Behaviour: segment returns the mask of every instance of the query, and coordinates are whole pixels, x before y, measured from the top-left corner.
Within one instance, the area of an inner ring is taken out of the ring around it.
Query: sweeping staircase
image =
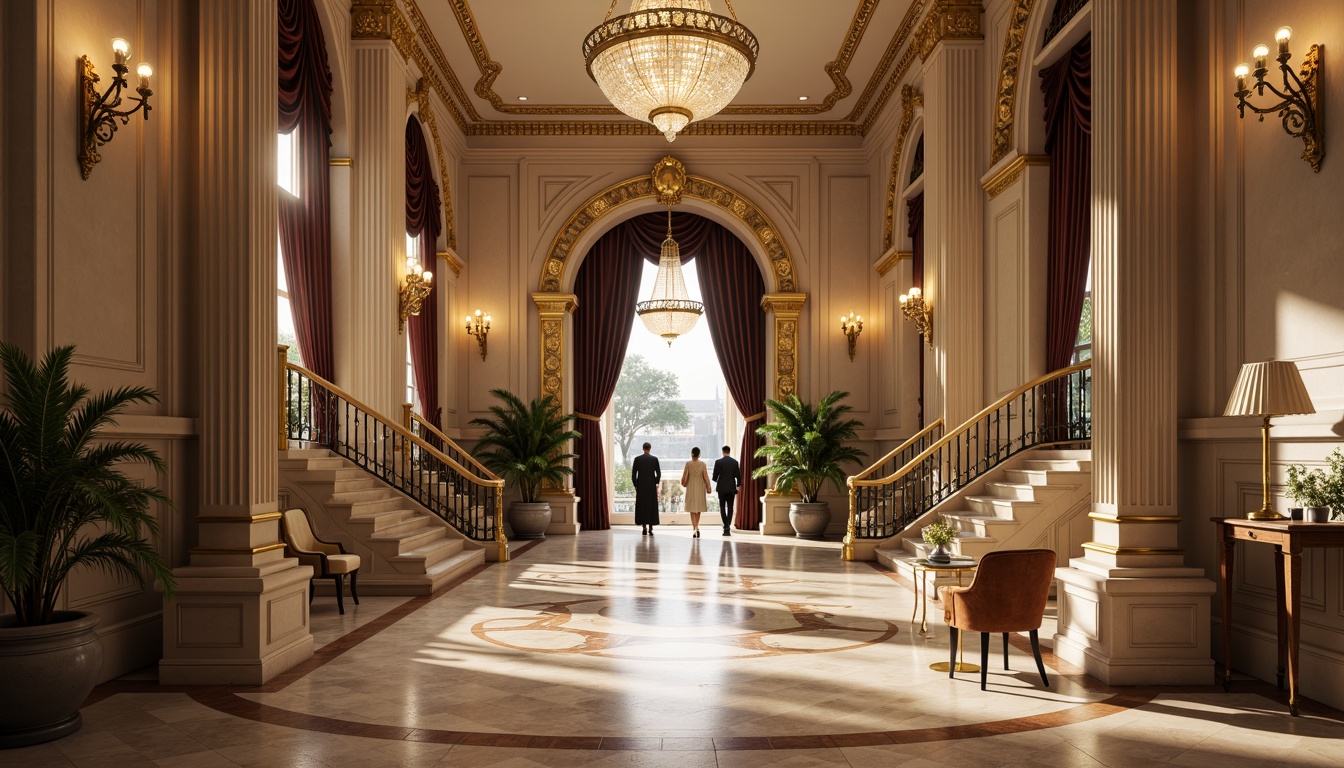
[[[1091,362],[1084,362],[1046,375],[1013,391],[945,435],[942,421],[936,421],[859,474],[848,480],[850,513],[843,554],[846,559],[873,559],[896,571],[912,576],[914,561],[928,554],[919,530],[941,516],[959,531],[951,546],[954,553],[977,558],[996,549],[1053,548],[1063,566],[1091,532],[1088,518],[1091,496]]]
[[[282,407],[279,430],[281,503],[307,510],[320,537],[338,540],[350,551],[361,556],[360,590],[369,594],[428,595],[485,560],[508,560],[508,545],[503,526],[503,482],[442,433],[406,408],[400,425],[384,417],[309,370],[286,361],[281,364]]]

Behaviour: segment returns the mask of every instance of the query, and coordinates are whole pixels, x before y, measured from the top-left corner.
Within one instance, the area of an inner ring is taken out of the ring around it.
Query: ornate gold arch
[[[1008,153],[1013,144],[1015,102],[1021,71],[1021,60],[1027,27],[1036,0],[1015,0],[1010,12],[997,84],[998,88],[995,102],[991,152],[991,163],[996,163]]]
[[[902,117],[899,125],[891,162],[886,199],[883,246],[884,250],[889,250],[895,242],[894,225],[896,210],[896,198],[900,191],[898,184],[901,157],[913,120],[915,109],[923,106],[923,95],[911,85],[907,84],[902,87]]]
[[[541,395],[552,395],[564,406],[564,317],[578,307],[575,295],[560,292],[574,247],[593,226],[622,207],[643,199],[657,199],[665,204],[675,204],[684,196],[714,204],[747,227],[767,255],[775,291],[765,296],[761,308],[775,316],[775,397],[782,398],[796,391],[798,318],[807,295],[796,292],[795,269],[792,257],[773,222],[750,200],[728,187],[710,179],[686,174],[683,164],[668,155],[656,164],[650,174],[625,180],[591,197],[570,216],[550,244],[533,299],[539,308],[540,331]]]

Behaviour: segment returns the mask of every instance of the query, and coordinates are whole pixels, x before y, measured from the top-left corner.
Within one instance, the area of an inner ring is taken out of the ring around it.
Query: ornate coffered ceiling
[[[399,47],[414,46],[415,52],[403,50],[425,73],[466,135],[657,135],[653,127],[625,118],[607,103],[597,85],[586,74],[580,47],[585,35],[604,18],[610,0],[394,0],[404,22]],[[863,135],[886,106],[918,54],[913,42],[921,16],[935,0],[732,0],[738,17],[762,42],[756,71],[730,106],[713,119],[691,125],[686,135]],[[390,0],[355,0],[357,6],[390,4]],[[627,12],[630,0],[619,0],[616,13]],[[723,0],[714,0],[714,11],[727,14]],[[390,23],[395,39],[398,21]]]

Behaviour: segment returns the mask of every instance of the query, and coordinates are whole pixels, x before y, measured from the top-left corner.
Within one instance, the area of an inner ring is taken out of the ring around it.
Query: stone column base
[[[789,520],[789,508],[791,503],[802,499],[796,494],[781,494],[768,491],[761,499],[762,510],[759,531],[762,535],[784,535],[793,536],[795,532],[793,527]]]
[[[172,599],[165,601],[163,628],[163,657],[159,666],[159,683],[167,685],[260,685],[313,656],[314,641],[309,628],[308,585],[314,569],[286,559],[289,566],[270,570],[258,568],[186,567],[174,571],[179,585]]]
[[[577,519],[577,507],[581,499],[571,492],[569,493],[542,493],[542,500],[550,504],[552,512],[551,522],[546,531],[546,535],[577,535],[580,529],[580,524]]]
[[[1087,674],[1111,685],[1211,685],[1216,681],[1210,646],[1210,602],[1216,586],[1198,568],[1106,568],[1077,557],[1068,568],[1057,569],[1058,627],[1053,651],[1059,658],[1083,669]]]

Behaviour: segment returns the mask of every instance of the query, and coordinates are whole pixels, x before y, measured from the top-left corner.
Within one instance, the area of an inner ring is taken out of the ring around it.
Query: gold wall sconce
[[[1269,47],[1263,43],[1254,47],[1252,54],[1255,67],[1253,71],[1244,62],[1234,69],[1237,85],[1235,94],[1239,115],[1244,118],[1247,107],[1263,122],[1265,114],[1276,113],[1282,120],[1285,131],[1293,138],[1301,138],[1306,146],[1301,157],[1318,173],[1325,153],[1320,99],[1324,98],[1320,86],[1322,46],[1312,44],[1303,58],[1300,73],[1295,73],[1289,65],[1290,54],[1291,27],[1283,26],[1276,32],[1276,39],[1278,50],[1277,61],[1283,77],[1283,91],[1266,81]],[[1256,96],[1263,96],[1265,89],[1280,100],[1269,107],[1258,107],[1248,102],[1253,87]],[[1249,89],[1245,80],[1249,74],[1256,79]]]
[[[473,315],[466,316],[465,320],[466,330],[468,334],[475,337],[478,343],[480,354],[483,361],[487,358],[487,336],[490,329],[492,320],[491,315],[478,309]]]
[[[921,289],[913,286],[908,293],[899,297],[902,313],[906,319],[914,323],[930,349],[933,349],[931,310],[923,298]]]
[[[861,316],[857,316],[851,311],[848,316],[840,315],[840,328],[843,334],[847,337],[848,343],[848,351],[851,362],[854,360],[856,348],[856,341],[863,329],[863,322]]]
[[[148,120],[151,108],[148,101],[153,92],[150,88],[151,66],[145,62],[137,66],[139,84],[136,90],[138,97],[127,97],[136,105],[128,110],[119,110],[123,103],[122,92],[128,85],[126,77],[129,70],[126,62],[130,51],[128,42],[120,37],[112,40],[114,76],[111,85],[99,96],[96,85],[100,80],[88,56],[81,56],[77,63],[80,135],[77,155],[84,181],[89,179],[94,166],[102,160],[96,148],[110,142],[117,130],[117,119],[125,126],[136,112],[143,110],[144,119]]]
[[[407,268],[407,273],[402,284],[399,289],[399,315],[400,319],[399,330],[404,330],[408,318],[413,315],[419,315],[423,302],[430,294],[432,290],[432,272],[425,270],[416,257],[409,257],[406,262]]]

